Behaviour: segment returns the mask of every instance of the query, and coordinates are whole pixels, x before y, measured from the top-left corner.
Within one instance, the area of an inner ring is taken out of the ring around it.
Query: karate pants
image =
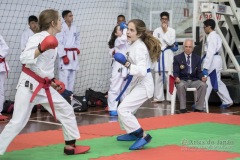
[[[76,70],[69,69],[65,69],[63,70],[59,70],[59,80],[63,82],[65,85],[65,89],[66,89],[73,92],[75,81],[76,74]]]
[[[160,76],[158,72],[155,73],[155,80],[154,95],[154,101],[163,101],[165,100],[164,91],[163,76],[165,76],[166,92],[166,99],[167,101],[171,101],[171,94],[169,92],[169,72],[167,71],[166,70],[164,74],[163,75],[162,71]]]
[[[230,96],[226,86],[222,81],[221,78],[222,62],[221,56],[219,55],[215,55],[213,59],[212,64],[208,71],[208,75],[209,74],[215,69],[216,69],[218,85],[218,91],[217,93],[222,102],[222,104],[232,104],[233,102]],[[208,86],[205,98],[205,99],[207,103],[210,96],[212,89],[212,87],[211,82],[209,77],[208,77],[206,82]]]
[[[145,86],[138,84],[123,100],[118,107],[118,117],[121,123],[121,124],[128,134],[135,131],[141,127],[137,119],[134,115],[134,114],[146,100],[148,100],[147,92]]]
[[[121,72],[121,68],[123,68],[123,66],[119,63],[116,61],[114,61],[112,67],[112,75],[110,79],[110,87],[108,93],[108,110],[111,111],[117,110],[118,102],[116,99],[119,95],[123,88],[126,82],[125,80],[124,82],[124,73]],[[121,98],[121,100],[125,97],[125,93],[124,93]]]
[[[37,95],[34,100],[33,103],[30,103],[30,99],[32,95],[32,91],[27,87],[26,87],[22,84],[21,83],[16,93],[15,99],[14,110],[12,118],[8,124],[6,125],[4,129],[0,135],[0,155],[3,155],[9,145],[12,141],[21,131],[24,128],[28,121],[30,117],[32,109],[35,104],[41,104],[48,112],[52,114],[52,112],[46,95]],[[78,139],[80,138],[80,134],[78,128],[74,112],[72,107],[56,90],[51,87],[50,86],[50,91],[52,96],[52,100],[53,100],[56,117],[60,122],[62,124],[62,128],[64,136],[64,140],[67,141]],[[53,136],[55,135],[51,135],[49,136]]]
[[[6,72],[0,72],[0,114],[2,112],[3,108],[3,106],[5,98],[4,94],[5,94],[4,88],[4,84],[5,80]]]

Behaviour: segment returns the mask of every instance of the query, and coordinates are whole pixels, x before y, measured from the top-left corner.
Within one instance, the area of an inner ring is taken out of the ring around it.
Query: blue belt
[[[133,76],[134,75],[129,75],[129,73],[125,79],[126,81],[127,79],[127,82],[124,87],[120,94],[119,95],[116,99],[116,101],[119,101],[121,97],[126,90],[132,80]],[[147,71],[147,73],[151,72],[150,68],[148,68]]]
[[[167,46],[169,47],[167,47],[163,50],[162,51],[162,72],[163,76],[162,74],[163,79],[163,85],[165,81],[165,74],[164,76],[165,70],[164,57],[164,53],[167,49],[171,49],[171,47]],[[160,57],[158,60],[158,72],[160,76],[161,74],[161,72],[160,74],[161,70],[160,63]]]
[[[206,55],[205,53],[201,59],[201,65],[202,63],[206,56]],[[217,52],[213,55],[218,55],[220,53]]]

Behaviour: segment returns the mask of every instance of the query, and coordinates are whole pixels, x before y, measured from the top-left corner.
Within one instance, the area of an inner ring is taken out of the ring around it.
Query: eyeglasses
[[[186,48],[192,48],[192,46],[183,46]]]

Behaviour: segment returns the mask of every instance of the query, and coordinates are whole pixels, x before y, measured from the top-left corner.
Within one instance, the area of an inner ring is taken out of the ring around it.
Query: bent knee
[[[127,108],[123,108],[119,107],[117,110],[118,114],[118,116],[123,117],[127,117],[130,113],[131,115],[131,111],[127,110],[125,109]]]
[[[185,87],[184,83],[180,82],[181,83],[176,84],[176,88],[178,89],[181,88],[181,89],[185,88]]]

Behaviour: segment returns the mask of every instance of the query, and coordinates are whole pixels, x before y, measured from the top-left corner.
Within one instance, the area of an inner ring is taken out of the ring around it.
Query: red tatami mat
[[[188,148],[180,146],[172,145],[168,146],[154,148],[150,148],[146,150],[142,150],[131,152],[124,153],[117,155],[112,155],[108,157],[102,157],[94,159],[95,160],[146,160],[223,160],[230,159],[238,157],[240,157],[240,154],[234,153],[216,151],[212,151],[194,148]]]
[[[186,114],[171,115],[165,116],[140,119],[138,119],[144,130],[150,130],[162,128],[166,128],[185,125],[200,123],[205,122],[213,122],[227,124],[231,124],[240,125],[240,116],[232,115],[215,114],[199,113],[188,113]],[[40,146],[44,146],[62,143],[64,143],[62,130],[50,130],[48,131],[37,132],[18,135],[11,144],[8,149],[8,151],[19,150],[27,148],[31,148]],[[101,137],[104,136],[111,136],[120,134],[125,133],[122,129],[121,131],[119,124],[116,122],[112,123],[95,124],[84,126],[79,127],[81,135],[81,140]]]

